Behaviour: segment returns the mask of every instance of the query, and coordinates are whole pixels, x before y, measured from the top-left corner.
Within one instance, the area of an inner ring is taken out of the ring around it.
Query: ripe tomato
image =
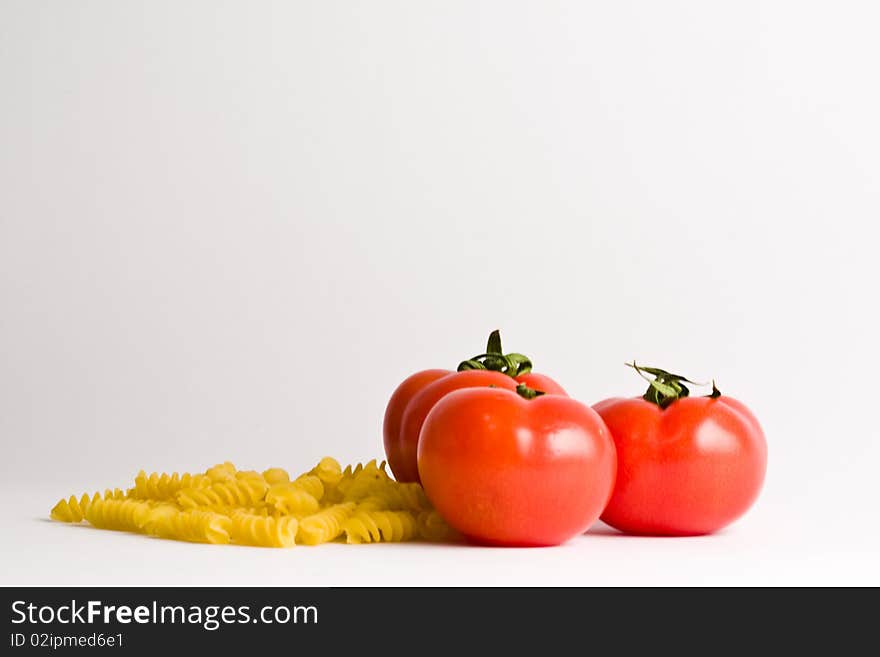
[[[546,395],[527,400],[510,389],[484,388],[461,389],[446,395],[430,410],[422,428],[418,448],[418,469],[426,494],[439,513],[453,527],[476,542],[494,545],[527,546],[557,545],[585,531],[598,517],[611,495],[616,469],[614,444],[601,418],[589,407],[565,396]]]
[[[549,394],[566,395],[564,389],[549,377],[531,371],[531,360],[520,354],[502,354],[500,335],[496,330],[489,337],[486,353],[460,363],[458,371],[435,369],[420,371],[405,379],[393,393],[386,408],[383,424],[383,440],[388,463],[396,479],[403,482],[418,482],[417,449],[420,431],[425,418],[435,403],[450,392],[461,388],[494,386],[514,391],[519,383],[524,383],[529,387]]]
[[[524,384],[529,388],[548,394],[568,396],[566,391],[556,382],[548,376],[530,371],[514,377],[516,382]]]
[[[713,385],[713,394],[707,397],[690,397],[684,378],[658,369],[635,367],[656,376],[644,397],[608,399],[593,406],[611,431],[617,450],[618,470],[614,492],[602,516],[604,522],[626,533],[681,536],[705,534],[717,531],[740,517],[754,502],[761,488],[766,470],[767,448],[763,432],[757,420],[744,404],[719,392]]]
[[[383,439],[386,457],[397,481],[417,481],[417,471],[413,472],[408,466],[411,458],[407,452],[410,446],[401,440],[401,430],[403,414],[413,397],[425,387],[440,378],[450,374],[450,370],[431,369],[418,372],[405,379],[393,393],[386,407],[383,424]]]

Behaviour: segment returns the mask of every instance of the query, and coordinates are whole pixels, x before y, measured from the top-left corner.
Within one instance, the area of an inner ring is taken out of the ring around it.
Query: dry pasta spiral
[[[276,467],[265,470],[262,474],[263,478],[269,486],[280,483],[286,483],[290,481],[290,477],[286,470]]]
[[[427,510],[419,513],[416,519],[417,531],[420,538],[430,541],[445,541],[455,537],[456,533],[443,519],[438,512],[431,510]]]
[[[217,544],[230,543],[230,529],[231,521],[227,516],[209,511],[194,509],[182,511],[175,506],[169,505],[160,505],[150,511],[143,525],[145,532],[158,537],[184,541]]]
[[[325,490],[324,484],[318,476],[309,474],[305,474],[296,478],[290,485],[306,492],[319,501],[323,498]]]
[[[317,476],[325,485],[336,486],[342,478],[342,470],[339,462],[331,457],[325,457],[308,473]]]
[[[126,498],[126,493],[120,489],[106,489],[102,497],[98,492],[91,496],[84,494],[79,498],[75,496],[60,500],[53,508],[50,513],[51,518],[62,522],[73,523],[78,523],[85,519],[85,514],[87,509],[94,500],[121,500]]]
[[[359,510],[343,522],[343,529],[348,543],[369,543],[382,541],[389,542],[398,542],[408,540],[416,535],[416,521],[412,514],[405,511],[367,511]]]
[[[266,503],[282,513],[301,516],[309,515],[317,512],[320,507],[318,500],[313,496],[294,483],[278,484],[271,487],[266,494]]]
[[[401,483],[393,482],[392,485],[387,485],[383,486],[379,494],[385,501],[387,508],[394,510],[405,510],[417,513],[432,508],[421,486],[417,483]]]
[[[62,522],[73,523],[81,522],[85,516],[85,511],[91,503],[92,499],[88,494],[84,494],[78,499],[74,496],[70,496],[69,499],[61,499],[52,509],[50,513],[51,518]],[[96,499],[99,495],[95,493]]]
[[[295,545],[298,527],[298,520],[292,516],[284,516],[276,517],[256,515],[243,512],[235,512],[231,517],[231,535],[234,542],[239,544],[266,547],[291,547]]]
[[[387,473],[385,463],[375,461],[343,467],[334,459],[326,456],[313,468],[294,478],[278,466],[264,470],[238,470],[230,461],[214,465],[202,473],[138,473],[131,488],[125,490],[118,488],[60,499],[50,511],[51,519],[68,523],[86,521],[97,528],[141,533],[165,539],[214,544],[234,544],[273,547],[290,547],[296,544],[315,545],[344,538],[348,543],[391,542],[409,540],[446,540],[456,535],[431,506],[419,483],[398,483]]]
[[[182,490],[176,496],[177,503],[184,508],[193,508],[205,506],[246,506],[257,505],[262,502],[268,489],[268,484],[261,478],[242,477],[217,481],[208,488],[193,488]]]
[[[333,505],[300,521],[297,537],[299,542],[308,545],[315,545],[331,541],[335,539],[342,534],[342,527],[345,520],[354,510],[356,505],[352,502]]]
[[[106,500],[96,496],[86,508],[84,514],[86,521],[93,526],[100,529],[106,529],[137,532],[141,530],[146,522],[152,508],[149,502],[130,499],[115,500],[110,498]]]
[[[385,462],[378,466],[375,459],[363,466],[358,465],[352,473],[344,478],[338,485],[338,489],[342,492],[345,501],[355,501],[381,491],[391,480],[385,470]]]
[[[137,499],[162,501],[173,499],[178,492],[184,489],[209,487],[212,480],[204,475],[195,475],[188,473],[180,475],[176,472],[170,475],[166,473],[153,473],[148,475],[142,470],[136,475],[134,488],[130,489],[129,493],[132,498]]]

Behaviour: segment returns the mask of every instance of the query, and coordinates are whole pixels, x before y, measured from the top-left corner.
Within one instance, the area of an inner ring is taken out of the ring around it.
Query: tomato
[[[499,372],[484,370],[469,370],[471,371],[452,372],[426,386],[413,396],[404,410],[397,436],[396,450],[387,452],[390,467],[398,481],[420,481],[417,464],[417,448],[421,429],[426,417],[435,404],[452,391],[473,387],[487,387],[492,386],[515,391],[517,384],[511,377]]]
[[[427,414],[418,445],[418,470],[427,496],[443,518],[468,538],[482,544],[510,546],[555,546],[585,531],[599,516],[611,494],[616,470],[615,450],[611,436],[598,414],[587,406],[567,397],[547,394],[529,400],[506,388],[480,388],[459,389],[444,396]]]
[[[765,476],[767,457],[766,440],[757,419],[744,404],[719,392],[713,385],[713,394],[707,397],[691,397],[682,377],[654,368],[636,368],[657,376],[644,397],[608,399],[593,406],[611,431],[617,450],[618,470],[614,492],[602,516],[604,522],[624,532],[635,534],[681,536],[707,534],[723,528],[745,513],[758,496]]]
[[[412,445],[413,455],[409,454],[410,445],[406,442],[401,440],[401,430],[403,414],[413,397],[429,384],[450,374],[450,370],[432,369],[418,372],[405,379],[393,393],[386,407],[383,424],[383,439],[386,456],[389,465],[398,481],[417,481],[417,470],[409,467],[410,462],[414,457],[415,445]]]
[[[529,371],[525,373],[517,375],[514,379],[519,383],[523,383],[529,388],[549,394],[568,396],[566,391],[559,384],[549,377],[545,375]]]
[[[383,440],[388,463],[396,479],[403,482],[418,482],[417,449],[421,427],[428,413],[437,401],[450,392],[461,388],[494,386],[515,391],[518,384],[525,383],[528,387],[549,394],[566,395],[565,390],[549,377],[531,371],[531,361],[520,354],[502,354],[499,331],[494,331],[489,338],[486,353],[460,363],[458,371],[435,369],[420,371],[405,379],[393,393],[386,408],[383,424]]]

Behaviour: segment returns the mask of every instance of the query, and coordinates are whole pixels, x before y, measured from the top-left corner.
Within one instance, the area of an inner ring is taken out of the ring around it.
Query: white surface
[[[876,368],[878,361],[877,249],[880,208],[880,89],[876,81],[878,6],[870,2],[356,2],[262,3],[2,0],[0,14],[0,426],[4,534],[0,583],[161,582],[421,583],[696,582],[878,583]],[[229,458],[242,467],[305,469],[326,453],[351,462],[379,456],[383,405],[398,381],[417,368],[447,366],[478,352],[493,327],[585,403],[641,391],[641,382],[621,364],[632,358],[709,380],[750,405],[765,427],[770,449],[767,484],[756,509],[723,536],[676,541],[587,537],[559,550],[512,551],[436,548],[341,548],[281,553],[167,544],[38,522],[60,496],[127,482],[137,470],[196,470]]]

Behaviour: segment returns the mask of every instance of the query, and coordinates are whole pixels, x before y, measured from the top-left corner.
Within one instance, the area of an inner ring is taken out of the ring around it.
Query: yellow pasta
[[[271,547],[289,547],[297,544],[316,545],[344,538],[349,543],[393,542],[411,540],[446,540],[457,535],[433,509],[419,484],[395,482],[387,472],[385,462],[371,461],[343,467],[334,459],[326,456],[313,468],[295,478],[278,466],[261,471],[239,470],[230,462],[219,463],[198,474],[138,473],[131,489],[106,489],[104,493],[61,499],[49,512],[52,519],[68,523],[88,522],[96,528],[142,533],[165,539],[214,544],[235,544]]]
[[[389,510],[386,498],[380,495],[371,495],[357,501],[356,511],[374,511]]]
[[[421,486],[417,483],[404,483],[392,482],[389,484],[384,485],[378,493],[385,501],[386,507],[391,510],[405,510],[417,513],[431,509],[431,506]]]
[[[84,510],[84,516],[87,522],[96,528],[137,532],[141,531],[148,517],[152,507],[150,502],[131,499],[116,500],[112,499],[104,500],[96,495]]]
[[[303,516],[316,513],[320,507],[318,500],[307,492],[293,483],[277,484],[271,487],[265,497],[267,504],[284,514]]]
[[[300,489],[308,493],[317,500],[321,500],[323,498],[325,490],[324,484],[318,476],[310,474],[303,474],[295,479],[291,484],[291,485]]]
[[[125,491],[119,488],[113,489],[106,489],[103,498],[106,499],[112,499],[119,500],[124,499],[128,496]]]
[[[319,462],[309,473],[317,476],[325,485],[336,486],[342,478],[342,470],[339,462],[331,457],[324,457]]]
[[[385,471],[385,463],[378,465],[373,459],[361,469],[342,481],[338,486],[343,495],[343,499],[347,501],[355,501],[371,495],[380,493],[392,481]]]
[[[209,488],[191,488],[180,491],[176,497],[177,502],[184,508],[225,505],[232,506],[246,506],[257,505],[264,500],[269,485],[260,477],[258,478],[247,477],[237,478],[233,477],[228,479],[215,481]]]
[[[266,470],[262,473],[263,478],[270,486],[276,484],[290,482],[290,477],[285,469],[274,467]]]
[[[142,469],[135,478],[135,486],[129,490],[129,496],[136,499],[164,501],[172,499],[182,489],[210,487],[212,480],[204,475],[193,475],[187,472],[180,476],[176,471],[170,475],[166,473],[154,473],[147,475]]]
[[[353,502],[349,502],[334,505],[307,517],[300,521],[297,536],[299,542],[308,545],[315,545],[331,541],[340,536],[343,530],[342,526],[347,517],[353,512],[356,506]]]
[[[232,522],[226,515],[198,509],[191,509],[183,511],[172,505],[160,505],[150,511],[144,522],[143,528],[146,533],[159,537],[183,541],[217,544],[230,543],[230,529]]]
[[[236,470],[235,466],[229,461],[213,466],[205,472],[205,476],[209,478],[212,482],[225,481],[234,478]]]
[[[230,531],[233,541],[238,544],[265,547],[291,547],[295,545],[298,527],[298,521],[294,516],[269,517],[240,512],[235,512],[231,517]]]
[[[449,540],[455,537],[456,533],[435,510],[422,511],[416,518],[417,531],[420,538],[429,541],[444,541]]]
[[[85,511],[91,502],[92,498],[87,494],[83,494],[78,500],[74,495],[67,499],[62,499],[53,507],[50,513],[51,518],[62,522],[73,523],[79,523],[84,519]],[[97,492],[94,497],[99,497]]]
[[[409,540],[416,536],[416,521],[411,513],[404,511],[367,511],[359,510],[345,520],[342,527],[348,543],[370,543],[382,541],[389,542],[397,542]]]

